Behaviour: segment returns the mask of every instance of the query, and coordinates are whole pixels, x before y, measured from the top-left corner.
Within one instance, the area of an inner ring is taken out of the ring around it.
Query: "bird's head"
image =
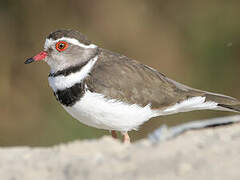
[[[90,42],[85,35],[84,35],[77,31],[73,30],[57,30],[57,31],[50,33],[47,37],[44,46],[44,50],[35,56],[26,60],[25,63],[26,64],[37,61],[43,61],[47,62],[50,67],[52,72],[55,72],[60,71],[65,69],[85,62],[92,58],[97,53],[98,47]]]

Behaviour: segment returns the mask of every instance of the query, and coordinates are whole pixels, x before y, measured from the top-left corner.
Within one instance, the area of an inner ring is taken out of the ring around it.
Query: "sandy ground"
[[[144,179],[151,180],[155,179],[168,180],[194,180],[209,180],[240,180],[240,124],[236,124],[223,127],[218,127],[192,131],[187,132],[175,138],[159,144],[152,145],[149,141],[145,140],[129,145],[124,145],[118,141],[114,140],[109,137],[105,137],[99,140],[83,141],[78,141],[47,148],[34,148],[24,147],[0,148],[0,180],[87,180],[92,179],[97,180],[122,179],[135,179],[139,180]]]

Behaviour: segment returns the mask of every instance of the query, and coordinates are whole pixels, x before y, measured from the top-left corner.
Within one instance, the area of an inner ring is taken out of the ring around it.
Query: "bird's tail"
[[[211,109],[213,110],[232,111],[240,113],[240,101],[235,98],[228,96],[220,94],[204,91],[187,86],[167,78],[168,82],[172,84],[173,84],[178,91],[180,91],[185,95],[183,101],[179,104],[173,108],[169,108],[172,110],[175,110],[175,112],[177,107],[177,112],[183,112],[195,110]]]
[[[218,106],[225,109],[229,111],[232,111],[240,113],[240,105],[230,105],[222,104],[218,104]]]
[[[207,92],[205,92],[204,96],[206,97],[206,101],[212,101],[217,103],[218,110],[232,111],[240,113],[240,101],[232,97],[224,95],[218,94]]]

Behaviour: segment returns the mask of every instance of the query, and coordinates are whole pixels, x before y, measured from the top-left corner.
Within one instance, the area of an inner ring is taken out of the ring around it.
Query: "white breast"
[[[144,122],[153,117],[157,116],[156,111],[152,110],[149,105],[142,107],[135,104],[132,105],[125,103],[112,99],[109,100],[102,95],[97,93],[93,93],[88,90],[81,99],[74,106],[70,107],[63,106],[67,112],[71,114],[75,118],[81,122],[87,125],[102,129],[122,131],[128,131],[133,129],[137,129],[139,125],[143,124]]]
[[[87,91],[80,101],[75,104],[74,106],[70,107],[63,106],[67,112],[71,114],[75,118],[81,122],[87,125],[102,129],[122,131],[129,131],[133,129],[137,129],[143,123],[153,117],[165,115],[173,114],[181,112],[185,112],[194,110],[213,109],[217,109],[217,103],[213,102],[205,102],[205,97],[194,97],[169,107],[163,110],[152,110],[149,103],[145,108],[135,104],[132,105],[112,99],[107,99],[102,94],[94,93]]]

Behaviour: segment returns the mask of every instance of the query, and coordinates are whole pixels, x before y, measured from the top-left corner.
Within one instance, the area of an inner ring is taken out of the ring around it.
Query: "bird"
[[[75,30],[69,30],[61,29],[50,33],[46,38],[43,50],[35,56],[29,58],[24,62],[27,64],[34,62],[45,61],[50,67],[50,72],[48,76],[48,81],[51,88],[56,99],[71,116],[85,125],[100,129],[109,130],[113,138],[117,138],[117,132],[121,132],[123,143],[130,143],[130,139],[128,132],[132,130],[138,130],[139,126],[154,117],[197,110],[215,110],[240,112],[240,101],[235,98],[228,96],[196,89],[172,80],[162,73],[152,68],[126,56],[101,48],[94,44],[83,34]]]

